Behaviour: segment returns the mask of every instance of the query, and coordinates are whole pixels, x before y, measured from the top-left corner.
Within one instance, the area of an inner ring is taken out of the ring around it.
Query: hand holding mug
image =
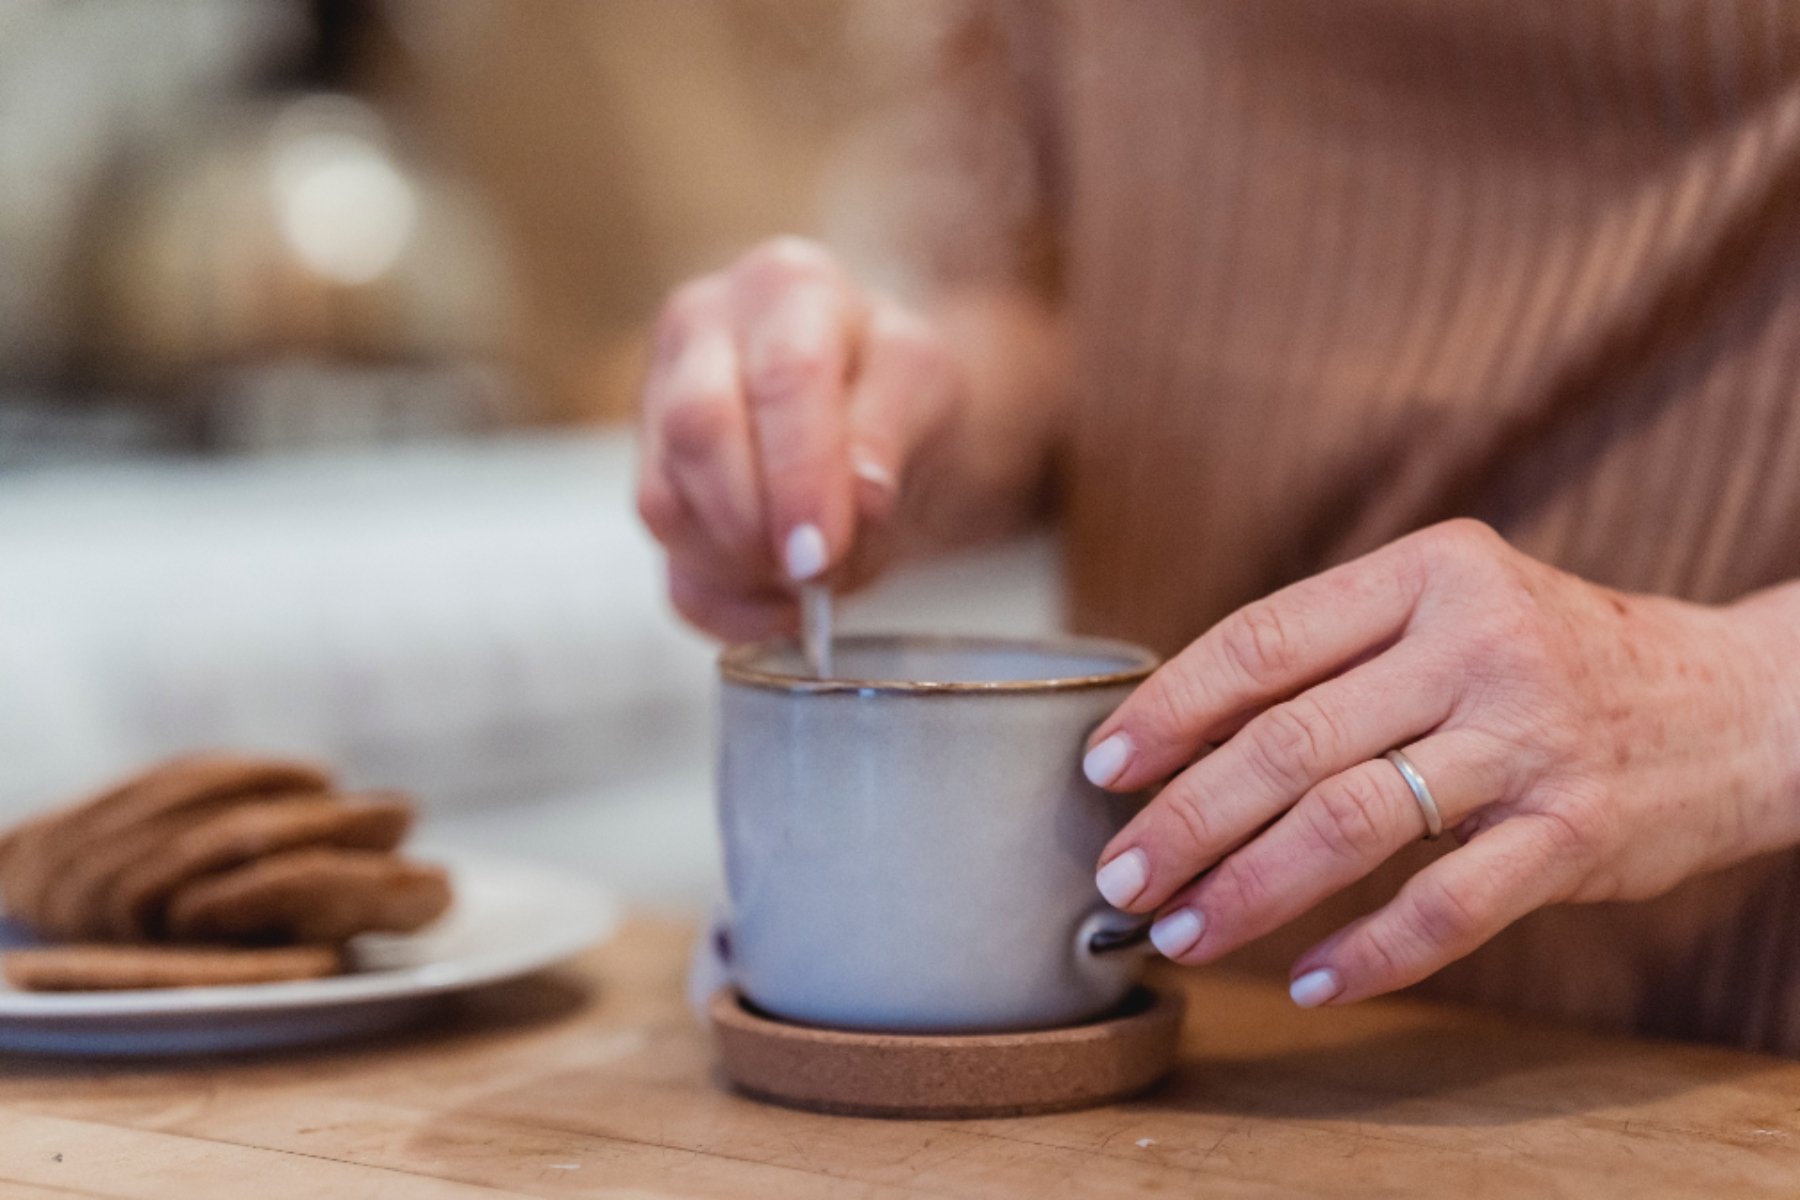
[[[1412,877],[1392,901],[1304,953],[1293,968],[1292,994],[1301,1005],[1350,1002],[1408,985],[1466,954],[1533,909],[1556,902],[1647,899],[1690,877],[1800,840],[1792,680],[1782,680],[1779,663],[1796,661],[1794,624],[1777,592],[1721,609],[1604,589],[1524,556],[1476,521],[1437,525],[1252,604],[1215,626],[1138,688],[1092,737],[1084,768],[1094,783],[1123,792],[1170,780],[1159,796],[1102,852],[1098,886],[1121,909],[1160,914],[1151,937],[1169,957],[1204,964],[1283,924],[1365,875],[1425,831],[1428,798],[1461,844]],[[1396,748],[1418,772],[1419,791],[1384,753]]]

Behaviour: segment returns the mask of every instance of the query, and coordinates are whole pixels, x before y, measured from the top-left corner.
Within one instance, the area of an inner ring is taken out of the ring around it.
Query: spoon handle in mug
[[[830,587],[817,584],[805,584],[800,589],[802,616],[802,646],[809,668],[816,678],[828,678],[832,675],[833,597]]]

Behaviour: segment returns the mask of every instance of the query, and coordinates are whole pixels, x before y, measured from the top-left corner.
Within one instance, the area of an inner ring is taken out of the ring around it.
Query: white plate
[[[450,911],[429,929],[410,936],[368,936],[351,943],[356,965],[352,973],[324,979],[255,985],[100,992],[37,993],[17,991],[0,983],[0,1050],[87,1055],[200,1053],[294,1045],[384,1030],[425,1015],[447,994],[522,976],[575,955],[607,938],[618,925],[622,910],[610,893],[558,869],[457,851],[421,849],[417,856],[449,868],[456,899]],[[30,944],[18,929],[0,921],[0,946]]]

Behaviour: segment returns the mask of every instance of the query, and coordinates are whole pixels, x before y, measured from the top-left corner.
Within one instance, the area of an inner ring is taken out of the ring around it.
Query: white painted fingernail
[[[853,470],[856,476],[887,491],[897,491],[897,482],[892,472],[866,452],[858,452],[853,459]]]
[[[1133,848],[1116,857],[1099,869],[1096,875],[1096,885],[1101,895],[1113,906],[1122,908],[1136,898],[1144,889],[1148,880],[1148,862],[1144,850]]]
[[[826,565],[826,546],[824,536],[817,525],[808,523],[795,527],[789,534],[785,544],[785,565],[790,578],[796,581],[809,580],[821,573]]]
[[[1329,968],[1318,968],[1304,974],[1293,980],[1290,985],[1290,995],[1294,1003],[1303,1008],[1314,1008],[1330,1000],[1343,990],[1343,984],[1336,971]]]
[[[1204,916],[1193,909],[1183,908],[1166,915],[1155,922],[1149,932],[1150,941],[1162,955],[1171,958],[1176,958],[1192,949],[1200,939],[1205,929]]]
[[[1088,780],[1096,786],[1105,787],[1111,784],[1122,775],[1130,757],[1132,749],[1131,741],[1122,733],[1114,733],[1090,749],[1083,758],[1083,771]]]

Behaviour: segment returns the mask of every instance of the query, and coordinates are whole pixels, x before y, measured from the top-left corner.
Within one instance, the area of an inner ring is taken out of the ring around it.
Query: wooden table
[[[1278,985],[1215,972],[1190,975],[1190,1020],[1178,1075],[1159,1093],[1127,1105],[1048,1117],[960,1122],[897,1122],[823,1117],[769,1107],[725,1093],[713,1081],[706,1038],[681,1001],[686,932],[674,925],[636,922],[611,946],[564,971],[467,997],[436,1027],[370,1044],[224,1060],[110,1064],[0,1058],[0,1197],[159,1196],[251,1200],[507,1196],[806,1197],[1419,1196],[1739,1197],[1800,1195],[1800,1063],[1706,1049],[1608,1040],[1536,1028],[1446,1007],[1396,1000],[1310,1014],[1291,1007]]]

